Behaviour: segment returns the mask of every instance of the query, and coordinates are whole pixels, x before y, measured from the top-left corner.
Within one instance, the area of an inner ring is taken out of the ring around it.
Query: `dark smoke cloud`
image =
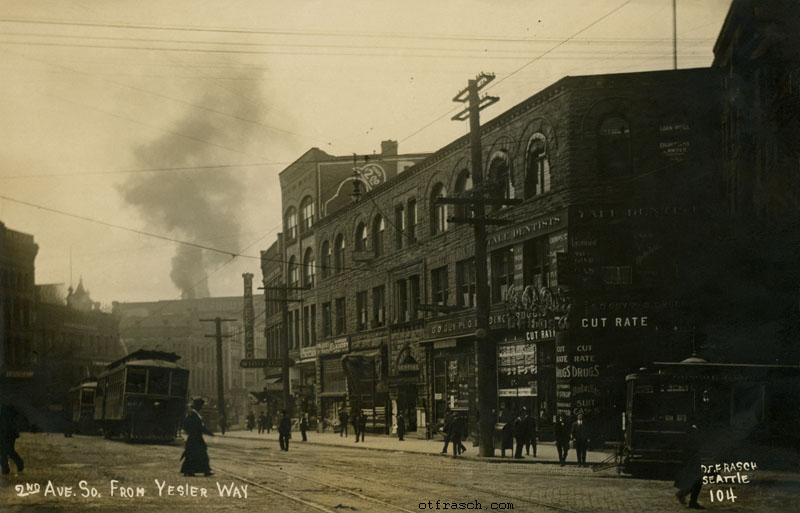
[[[233,252],[238,250],[245,185],[235,171],[217,170],[176,171],[136,174],[128,178],[118,189],[124,201],[136,208],[152,228],[179,238]],[[265,136],[259,125],[188,107],[186,115],[163,136],[133,150],[137,165],[145,168],[205,166],[222,162],[252,161],[252,156],[242,154]],[[207,297],[209,292],[206,274],[229,256],[186,246],[179,246],[173,259],[170,277],[185,297]],[[243,119],[261,121],[263,115],[254,99],[258,96],[250,89],[259,82],[255,80],[241,80],[234,90],[209,92],[190,102]]]

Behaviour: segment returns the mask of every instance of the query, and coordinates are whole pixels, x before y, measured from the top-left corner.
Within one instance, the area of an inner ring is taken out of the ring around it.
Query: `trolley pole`
[[[222,322],[235,322],[239,319],[224,319],[217,317],[213,319],[200,319],[200,322],[215,322],[215,335],[205,335],[206,338],[216,338],[217,372],[217,384],[218,408],[221,422],[227,424],[226,410],[224,397],[223,362],[222,334],[221,329]],[[223,433],[225,429],[223,426]]]

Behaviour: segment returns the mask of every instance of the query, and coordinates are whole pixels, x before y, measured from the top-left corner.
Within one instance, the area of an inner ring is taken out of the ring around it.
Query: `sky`
[[[260,283],[259,253],[274,241],[281,225],[278,173],[312,146],[338,156],[379,152],[381,140],[398,140],[400,153],[434,151],[467,132],[468,124],[449,120],[458,107],[451,99],[480,71],[497,74],[487,92],[501,101],[482,112],[482,122],[492,118],[565,76],[672,69],[672,0],[407,0],[400,2],[305,0],[234,1],[164,0],[1,0],[0,9],[0,220],[9,228],[34,235],[39,250],[36,261],[36,284],[59,283],[76,286],[81,277],[92,298],[107,307],[114,301],[149,301],[181,298],[180,286],[201,292],[205,284],[180,275],[202,253],[201,272],[212,296],[242,295],[242,273],[251,272]],[[732,0],[677,0],[678,68],[706,67],[713,60],[713,46]]]

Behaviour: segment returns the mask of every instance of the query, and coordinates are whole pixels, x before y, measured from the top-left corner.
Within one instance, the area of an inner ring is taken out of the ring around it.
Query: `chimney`
[[[381,142],[381,156],[396,156],[398,153],[398,142],[393,140],[387,140]]]

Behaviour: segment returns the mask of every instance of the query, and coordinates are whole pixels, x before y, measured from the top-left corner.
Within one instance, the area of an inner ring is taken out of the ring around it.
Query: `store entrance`
[[[398,390],[397,403],[398,413],[402,412],[405,419],[406,427],[407,431],[417,431],[417,413],[416,409],[417,405],[417,385],[413,384],[399,385]]]

